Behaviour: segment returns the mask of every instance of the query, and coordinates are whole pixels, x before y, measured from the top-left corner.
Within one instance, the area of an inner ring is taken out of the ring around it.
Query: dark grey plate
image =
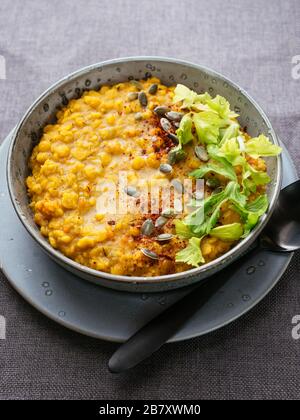
[[[166,307],[188,292],[187,288],[179,289],[169,292],[150,294],[140,294],[115,291],[98,286],[78,278],[62,268],[45,255],[22,226],[14,211],[9,198],[6,182],[5,169],[6,159],[10,136],[9,135],[0,149],[0,205],[1,209],[0,228],[0,249],[1,267],[13,287],[33,306],[48,317],[69,328],[86,335],[110,341],[123,342],[140,327]],[[241,264],[239,274],[229,279],[223,287],[185,326],[171,341],[179,341],[198,336],[219,328],[238,318],[254,306],[268,293],[281,277],[290,262],[291,255],[280,255],[262,250],[259,255],[251,259],[247,265]],[[283,165],[284,171],[283,186],[297,180],[297,173],[286,150],[283,155]]]

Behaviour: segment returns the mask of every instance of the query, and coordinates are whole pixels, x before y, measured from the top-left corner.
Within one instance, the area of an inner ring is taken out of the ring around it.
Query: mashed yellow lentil
[[[175,262],[175,254],[187,246],[188,241],[174,235],[170,241],[160,242],[153,237],[141,235],[141,226],[149,215],[133,213],[123,214],[104,214],[99,211],[97,204],[99,198],[107,189],[107,183],[111,181],[117,184],[120,171],[127,171],[127,179],[129,184],[134,187],[145,184],[171,183],[172,178],[185,179],[190,171],[199,167],[199,161],[195,156],[191,147],[187,147],[187,159],[176,164],[171,174],[164,174],[158,170],[160,164],[167,162],[168,147],[164,147],[169,140],[155,119],[153,109],[160,105],[167,106],[176,111],[176,107],[172,102],[174,87],[163,86],[158,79],[152,78],[138,83],[127,82],[109,86],[102,86],[99,91],[86,91],[81,98],[71,100],[65,108],[58,112],[56,123],[46,126],[39,144],[34,148],[30,161],[31,175],[27,179],[31,210],[42,234],[47,237],[52,247],[58,249],[65,255],[81,264],[98,270],[115,274],[145,276],[162,275],[187,270],[191,266]],[[206,236],[201,243],[201,250],[206,262],[210,261],[228,251],[235,243],[223,241],[214,237]],[[221,221],[225,224],[240,221],[239,216],[229,206],[222,208]],[[147,95],[148,103],[144,108],[136,97],[140,90],[147,92],[152,84],[158,84],[157,93]],[[164,226],[156,229],[156,234],[174,233],[174,218],[169,218]],[[142,253],[141,248],[146,248],[156,253],[160,259],[153,260]],[[255,165],[265,170],[264,161],[256,160]],[[155,221],[159,215],[149,216]]]

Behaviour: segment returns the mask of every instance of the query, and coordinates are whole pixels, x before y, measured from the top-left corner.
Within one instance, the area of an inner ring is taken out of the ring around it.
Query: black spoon
[[[113,373],[119,373],[135,366],[151,355],[157,350],[177,332],[192,316],[197,311],[217,293],[228,278],[237,272],[242,263],[249,258],[249,253],[225,269],[208,281],[195,286],[189,289],[184,297],[165,310],[138,331],[125,343],[115,352],[109,361],[108,368]],[[266,227],[261,235],[255,248],[250,253],[253,257],[253,253],[261,253],[263,249],[280,252],[292,252],[300,249],[300,179],[281,191],[273,213]]]

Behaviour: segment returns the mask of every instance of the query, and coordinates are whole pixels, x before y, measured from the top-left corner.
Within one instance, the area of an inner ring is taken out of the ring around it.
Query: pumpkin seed
[[[127,99],[130,101],[133,101],[137,99],[138,97],[138,93],[136,92],[131,92],[127,95]]]
[[[125,190],[126,194],[132,197],[136,197],[135,198],[139,196],[140,194],[135,187],[131,186],[128,186]]]
[[[220,186],[220,181],[216,178],[210,178],[206,180],[206,185],[210,188],[215,189]]]
[[[154,260],[158,260],[159,258],[159,256],[154,252],[148,249],[144,248],[142,248],[141,251],[144,255]]]
[[[177,192],[182,193],[183,193],[184,189],[183,184],[177,179],[172,179],[171,184]]]
[[[218,194],[223,191],[222,187],[217,187],[212,193],[212,195]]]
[[[153,95],[156,94],[156,93],[158,89],[158,85],[156,84],[152,84],[149,88],[148,93]]]
[[[161,214],[162,216],[166,218],[170,218],[174,216],[175,212],[173,208],[169,208],[164,210],[163,210]]]
[[[146,236],[150,236],[152,233],[154,229],[154,225],[152,220],[150,219],[146,219],[141,228],[141,233]]]
[[[166,116],[169,120],[177,122],[181,121],[182,118],[184,114],[183,113],[174,111],[171,111],[166,113]]]
[[[186,153],[181,149],[174,148],[173,150],[172,148],[168,154],[168,160],[169,164],[173,165],[174,164],[179,161],[184,159],[186,157]]]
[[[177,136],[176,135],[172,133],[168,133],[168,137],[176,144],[179,144],[179,140]]]
[[[179,128],[180,126],[180,122],[173,122],[173,124],[175,128]]]
[[[164,131],[168,132],[170,131],[172,127],[169,121],[165,118],[161,118],[160,120],[160,124]]]
[[[161,164],[159,168],[160,172],[165,173],[163,174],[167,174],[171,172],[172,172],[172,166],[169,164]]]
[[[135,86],[138,90],[142,90],[143,88],[142,84],[138,81],[136,80],[131,80],[130,83]]]
[[[146,107],[148,103],[148,100],[146,95],[145,92],[141,91],[143,92],[139,92],[138,97],[140,103],[142,107]]]
[[[166,113],[170,111],[170,108],[169,108],[165,106],[156,106],[158,107],[154,108],[154,113],[155,113],[159,116],[164,116]]]
[[[157,228],[161,228],[162,227],[166,224],[168,220],[167,218],[163,216],[159,216],[156,221],[155,223],[155,227]]]
[[[156,238],[157,241],[162,241],[160,242],[167,241],[168,241],[172,239],[173,237],[173,235],[168,233],[165,233],[158,235]]]
[[[137,112],[134,117],[136,121],[138,121],[142,120],[143,117],[141,112]]]
[[[195,149],[195,154],[199,160],[204,161],[202,162],[206,162],[210,159],[209,158],[208,154],[204,147],[200,146],[196,146]]]

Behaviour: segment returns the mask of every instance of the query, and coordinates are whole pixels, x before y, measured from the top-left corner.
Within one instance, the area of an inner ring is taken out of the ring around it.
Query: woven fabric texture
[[[0,137],[2,141],[36,97],[51,84],[68,73],[89,64],[111,58],[135,55],[157,55],[175,57],[200,63],[225,74],[246,89],[264,108],[279,135],[286,145],[296,164],[300,164],[300,83],[295,66],[300,54],[300,9],[298,0],[245,0],[241,1],[203,0],[139,0],[75,0],[39,0],[0,0],[0,66],[5,58],[6,74],[0,72]],[[7,319],[7,339],[0,341],[0,399],[260,399],[300,399],[300,341],[292,338],[292,318],[300,312],[300,289],[299,285],[300,257],[298,253],[280,282],[270,294],[247,315],[223,329],[201,338],[166,346],[141,366],[121,376],[113,376],[107,372],[106,362],[117,345],[84,337],[60,327],[29,306],[10,286],[4,275],[0,274],[0,314]]]

